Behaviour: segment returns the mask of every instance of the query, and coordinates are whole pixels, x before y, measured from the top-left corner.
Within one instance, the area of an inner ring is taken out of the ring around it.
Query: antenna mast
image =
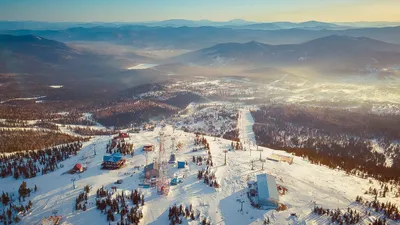
[[[163,128],[160,133],[160,141],[159,154],[158,161],[159,173],[159,177],[157,181],[157,190],[159,194],[164,195],[168,195],[169,191],[169,182],[167,173],[168,171],[168,165],[165,159],[164,139],[164,135]]]

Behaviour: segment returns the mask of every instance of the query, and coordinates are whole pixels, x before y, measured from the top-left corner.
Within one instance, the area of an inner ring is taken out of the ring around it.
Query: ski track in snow
[[[244,141],[244,147],[250,143],[252,145],[256,145],[256,141],[254,132],[253,130],[254,120],[249,110],[250,109],[240,109],[239,112],[238,124],[239,132],[239,138],[243,143]]]

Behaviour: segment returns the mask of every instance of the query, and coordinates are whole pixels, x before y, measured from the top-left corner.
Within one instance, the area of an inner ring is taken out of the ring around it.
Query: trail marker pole
[[[224,165],[227,165],[227,161],[225,160],[227,160],[226,155],[227,157],[227,152],[229,151],[225,150],[224,149],[225,156]]]

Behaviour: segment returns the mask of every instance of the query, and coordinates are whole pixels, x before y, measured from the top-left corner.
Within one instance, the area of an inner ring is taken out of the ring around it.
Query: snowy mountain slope
[[[253,133],[253,128],[254,120],[249,110],[248,109],[244,109],[239,111],[238,125],[239,131],[239,139],[244,142],[247,142],[243,144],[246,145],[246,143],[250,145],[256,145],[256,141],[254,131]]]
[[[168,125],[164,130],[166,140],[165,144],[167,152],[171,152],[171,137],[175,137],[175,143],[181,142],[183,146],[182,150],[176,152],[177,160],[188,160],[188,168],[181,171],[171,166],[168,173],[171,178],[174,174],[185,177],[182,184],[172,186],[168,196],[159,196],[154,188],[147,189],[138,187],[141,182],[140,174],[146,161],[146,157],[141,149],[144,144],[154,144],[158,148],[160,127],[151,132],[143,132],[136,134],[131,134],[131,140],[135,148],[135,157],[127,156],[127,165],[119,170],[109,171],[100,169],[102,158],[105,153],[106,145],[111,140],[109,136],[97,137],[86,143],[78,155],[63,162],[64,167],[52,173],[26,180],[28,187],[38,184],[39,190],[26,199],[33,201],[33,208],[27,215],[22,217],[22,224],[38,224],[43,218],[51,216],[55,209],[58,215],[63,215],[62,224],[107,224],[105,215],[95,208],[95,190],[103,186],[108,187],[117,186],[119,192],[139,188],[145,197],[146,203],[143,211],[144,217],[141,224],[163,225],[168,223],[168,208],[176,204],[191,205],[203,215],[211,219],[212,224],[262,224],[265,217],[270,218],[272,224],[328,224],[329,218],[321,217],[311,213],[315,203],[326,208],[335,209],[339,208],[345,209],[349,206],[353,206],[356,196],[362,194],[372,185],[377,187],[378,183],[374,180],[371,185],[367,180],[352,176],[348,176],[344,172],[332,170],[326,167],[311,164],[305,160],[295,156],[293,165],[266,160],[262,171],[260,162],[255,162],[255,169],[251,170],[250,159],[259,159],[261,153],[254,151],[228,151],[227,156],[227,165],[224,166],[224,151],[229,148],[231,141],[217,138],[206,137],[209,143],[214,164],[213,170],[222,188],[217,189],[209,187],[197,178],[198,171],[206,166],[198,166],[191,161],[193,156],[206,155],[204,151],[192,152],[194,134],[172,129]],[[288,189],[288,193],[280,198],[280,202],[288,206],[288,210],[280,212],[274,210],[266,211],[252,208],[246,195],[247,179],[255,179],[256,174],[269,173],[277,177],[277,185],[282,185]],[[91,186],[88,203],[88,208],[86,212],[73,210],[76,198],[86,184]],[[1,191],[12,192],[16,193],[21,181],[9,177],[0,180]],[[77,163],[81,163],[88,170],[78,175],[61,175]],[[270,153],[288,154],[284,152],[260,147],[263,151],[262,158],[266,158]],[[388,200],[399,205],[400,199],[389,196],[382,201]],[[153,152],[147,156],[149,162],[158,155]],[[77,189],[72,188],[71,178],[76,178]],[[244,201],[243,212],[239,212],[240,206],[238,199]],[[119,179],[123,179],[123,184],[118,185],[112,184]],[[97,155],[93,155],[93,143],[96,144]],[[251,125],[251,118],[244,116],[247,120],[243,122]],[[363,225],[370,222],[367,217],[363,217]],[[183,224],[199,224],[199,221],[190,221]],[[296,213],[298,218],[289,217],[291,213]],[[141,169],[134,169],[137,165]]]

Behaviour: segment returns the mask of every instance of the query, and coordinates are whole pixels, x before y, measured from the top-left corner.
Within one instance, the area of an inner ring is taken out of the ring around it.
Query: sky
[[[296,22],[314,20],[332,22],[377,21],[400,21],[400,0],[0,0],[0,20],[11,20],[61,22],[132,22],[155,21],[173,19],[182,19],[197,20],[206,19],[216,21],[227,21],[233,19],[242,19],[259,22],[282,21],[291,21]]]

